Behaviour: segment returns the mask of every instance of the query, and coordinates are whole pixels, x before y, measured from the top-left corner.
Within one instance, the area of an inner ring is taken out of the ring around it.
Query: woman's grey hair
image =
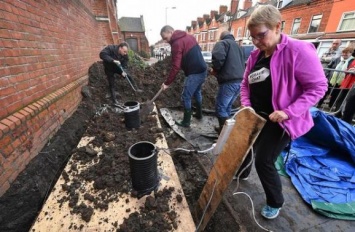
[[[261,25],[265,25],[267,28],[272,29],[280,22],[281,22],[282,17],[280,11],[275,7],[271,5],[261,5],[263,6],[258,6],[257,8],[251,15],[247,22],[247,26],[248,28],[252,28]]]

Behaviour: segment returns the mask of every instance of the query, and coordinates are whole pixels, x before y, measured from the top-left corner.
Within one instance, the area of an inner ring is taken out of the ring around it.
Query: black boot
[[[197,119],[201,120],[203,116],[202,111],[202,105],[201,103],[197,103],[196,106],[196,111],[193,115],[193,117],[195,117]]]
[[[119,105],[119,101],[118,103],[114,89],[111,89],[111,95],[112,105],[117,106]]]
[[[219,127],[215,127],[215,130],[219,135],[222,130],[226,120],[229,118],[227,117],[217,117],[219,125]]]
[[[177,121],[175,121],[178,126],[187,127],[189,127],[190,126],[191,118],[192,111],[190,110],[186,110],[185,108],[184,113],[183,120],[179,122]]]

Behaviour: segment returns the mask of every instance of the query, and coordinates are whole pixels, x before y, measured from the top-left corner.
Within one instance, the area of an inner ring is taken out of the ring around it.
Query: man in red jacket
[[[190,125],[192,111],[191,110],[191,101],[193,96],[195,98],[197,111],[196,114],[196,118],[201,119],[202,117],[202,99],[201,88],[207,76],[207,66],[203,58],[200,47],[194,37],[181,30],[174,30],[171,26],[167,25],[161,29],[160,34],[163,40],[169,43],[171,46],[172,66],[167,80],[162,84],[161,89],[166,90],[175,79],[180,69],[183,70],[186,77],[184,81],[184,85],[181,98],[184,109],[184,116],[182,121],[176,123],[178,126],[189,127]]]

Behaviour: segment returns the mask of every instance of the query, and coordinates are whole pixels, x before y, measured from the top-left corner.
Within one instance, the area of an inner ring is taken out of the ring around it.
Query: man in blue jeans
[[[242,49],[238,46],[233,35],[231,35],[229,31],[223,31],[220,36],[220,41],[216,43],[213,49],[212,54],[212,67],[209,71],[216,76],[219,86],[216,101],[215,109],[219,124],[218,132],[220,132],[226,120],[231,116],[231,112],[232,106],[234,102],[239,94],[240,90],[240,85],[243,78],[244,71],[245,69],[243,53]]]
[[[203,58],[200,47],[194,37],[181,30],[174,30],[171,26],[167,25],[161,29],[160,34],[163,40],[169,43],[171,46],[172,66],[167,80],[162,84],[161,89],[166,90],[175,79],[181,67],[184,72],[185,76],[183,91],[181,97],[184,109],[184,116],[182,121],[176,122],[177,125],[184,127],[188,127],[190,126],[192,110],[191,101],[193,96],[195,98],[197,111],[195,115],[197,119],[202,119],[202,97],[201,88],[207,76],[207,66]]]

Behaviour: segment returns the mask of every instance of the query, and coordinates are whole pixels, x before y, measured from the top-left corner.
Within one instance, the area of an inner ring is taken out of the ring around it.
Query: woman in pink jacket
[[[258,49],[252,52],[247,62],[247,66],[241,86],[241,99],[242,107],[250,106],[267,121],[254,145],[255,163],[256,170],[266,195],[266,205],[262,208],[261,213],[265,218],[272,219],[277,217],[284,202],[280,177],[274,165],[277,157],[290,141],[302,136],[312,128],[313,122],[309,109],[321,99],[327,90],[327,81],[314,47],[311,43],[293,39],[281,33],[281,15],[277,8],[270,5],[265,5],[257,8],[251,15],[247,23],[250,34],[250,38]],[[250,162],[253,154],[249,154],[239,171]],[[241,174],[241,178],[246,179],[252,167],[250,165],[247,170]]]

